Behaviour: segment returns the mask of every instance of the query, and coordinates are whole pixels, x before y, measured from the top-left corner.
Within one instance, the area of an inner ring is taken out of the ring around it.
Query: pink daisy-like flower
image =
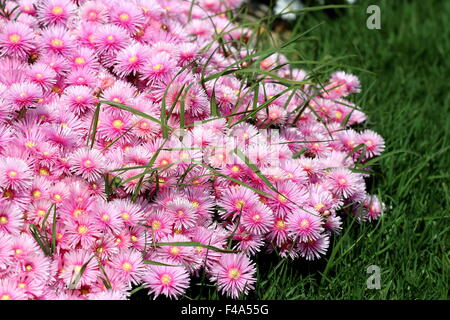
[[[27,296],[23,291],[18,288],[17,283],[15,280],[8,278],[4,279],[0,279],[0,300],[27,300]]]
[[[99,68],[99,63],[97,53],[92,49],[85,47],[80,47],[74,52],[72,54],[68,59],[71,65],[71,68],[81,68],[86,67],[95,70]]]
[[[76,151],[70,156],[69,161],[71,166],[70,170],[76,174],[81,176],[85,179],[89,181],[94,181],[100,179],[102,174],[106,167],[106,161],[102,154],[96,149],[92,149],[84,148]]]
[[[164,237],[172,233],[173,226],[173,222],[170,216],[164,211],[158,210],[160,211],[155,211],[151,213],[147,218],[147,222],[146,223],[149,229],[148,233],[151,238],[154,242],[158,242]]]
[[[138,284],[143,276],[145,270],[145,266],[143,262],[142,255],[141,253],[133,249],[125,249],[120,251],[118,255],[117,255],[112,258],[111,265],[114,269],[120,276],[123,281],[129,284]]]
[[[34,39],[33,30],[26,25],[22,23],[18,22],[9,22],[2,28],[2,32],[0,34],[0,48],[1,55],[10,56],[20,58],[24,58],[31,53],[34,48],[35,44]]]
[[[83,21],[87,21],[93,23],[106,23],[108,20],[108,9],[104,3],[97,1],[88,1],[84,3],[83,3],[81,7],[80,8],[79,14],[82,20]]]
[[[125,225],[133,225],[142,222],[144,213],[141,207],[137,204],[133,203],[127,199],[117,199],[111,203],[114,207],[114,208],[119,214],[122,220]]]
[[[33,83],[40,85],[43,89],[47,91],[51,89],[56,83],[56,78],[57,74],[52,68],[45,64],[41,63],[35,63],[29,68],[28,74],[29,80]]]
[[[355,193],[360,190],[364,190],[364,182],[362,178],[359,174],[355,173],[346,168],[338,168],[331,171],[327,177],[327,181],[330,185],[331,191],[337,194],[342,195],[347,198]]]
[[[274,217],[272,210],[268,207],[262,204],[258,203],[254,207],[247,211],[243,214],[241,219],[242,225],[245,229],[252,233],[259,235],[264,234],[269,231],[271,226],[273,225]]]
[[[97,277],[101,275],[98,266],[97,262],[94,257],[92,253],[86,250],[80,249],[75,249],[77,250],[72,250],[65,253],[64,256],[63,268],[60,272],[60,276],[64,281],[67,286],[72,287],[78,289],[82,287],[80,286],[85,286],[93,284],[96,281]],[[83,273],[80,272],[84,269]]]
[[[64,56],[68,55],[74,47],[74,40],[67,29],[62,26],[54,26],[43,30],[40,43],[44,46],[43,47],[51,52],[60,54]]]
[[[150,265],[147,269],[143,277],[144,285],[150,289],[149,293],[154,294],[155,299],[162,294],[170,298],[177,298],[184,294],[189,285],[189,275],[186,269],[181,266],[170,266]],[[170,262],[166,263],[170,265]]]
[[[92,88],[94,88],[97,84],[97,76],[96,71],[88,67],[83,67],[72,70],[66,77],[65,80],[65,84],[71,86],[69,85],[78,86],[86,86]]]
[[[181,242],[191,242],[191,239],[186,236],[179,234],[175,233],[174,235],[170,235],[163,238],[157,242],[167,244],[165,245],[159,246],[155,252],[155,256],[158,258],[167,260],[171,262],[171,264],[182,264],[189,268],[193,268],[200,261],[196,261],[195,252],[195,248],[190,246],[182,246],[175,244]]]
[[[83,216],[74,221],[75,220],[70,220],[66,222],[67,231],[66,236],[67,242],[70,248],[76,248],[80,245],[82,248],[87,249],[92,246],[97,239],[101,236],[100,230],[99,230],[95,221],[91,218]]]
[[[317,216],[299,209],[298,211],[291,213],[287,218],[287,229],[290,236],[296,240],[303,241],[315,240],[315,239],[319,238],[321,234],[324,230],[322,226],[322,222],[321,218]]]
[[[311,260],[318,259],[322,256],[321,255],[325,254],[329,246],[329,235],[325,234],[314,240],[310,240],[303,242],[298,243],[298,247],[301,256],[306,258],[306,260]]]
[[[371,130],[366,130],[362,132],[361,132],[357,138],[356,141],[356,145],[362,144],[366,145],[365,146],[366,153],[368,158],[380,155],[384,150],[385,146],[384,139],[379,135],[375,132]]]
[[[38,253],[33,253],[28,255],[21,260],[18,266],[20,274],[25,275],[30,278],[35,279],[41,281],[48,281],[50,276],[50,266],[51,262],[49,258],[45,256],[40,250]]]
[[[147,83],[156,83],[161,82],[166,83],[169,81],[173,74],[176,66],[176,62],[166,53],[159,53],[148,58],[145,64],[146,66],[142,71],[142,78],[149,81]]]
[[[95,33],[94,44],[99,53],[115,53],[120,50],[124,48],[128,45],[129,41],[129,37],[127,32],[124,28],[114,25],[110,24],[106,24],[99,27],[97,32]]]
[[[131,117],[130,113],[118,113],[102,112],[100,115],[100,119],[98,127],[98,132],[101,137],[109,140],[113,141],[120,138],[126,141],[130,141],[131,137],[129,130],[132,126]]]
[[[102,200],[98,200],[94,206],[93,210],[95,217],[97,226],[104,232],[111,231],[118,234],[123,227],[123,222],[120,216],[120,213],[114,205],[113,202],[106,202]]]
[[[62,97],[62,101],[67,102],[69,106],[69,110],[78,116],[83,114],[87,111],[93,108],[96,104],[98,100],[93,94],[92,89],[86,86],[70,86],[65,88],[64,93]]]
[[[4,98],[6,102],[10,104],[13,110],[19,110],[25,107],[33,106],[42,95],[42,91],[39,86],[34,83],[30,82],[20,82],[18,83],[14,83],[9,89],[5,97]]]
[[[220,291],[235,299],[242,293],[246,294],[254,288],[254,284],[256,281],[254,275],[256,271],[255,266],[246,255],[240,254],[223,254],[213,273],[212,280],[217,282],[219,290]]]
[[[4,188],[10,188],[17,191],[25,190],[31,186],[33,177],[30,168],[26,162],[20,159],[8,157],[6,158],[0,159],[0,186]]]
[[[284,218],[288,214],[296,209],[306,203],[308,194],[305,188],[299,186],[291,181],[286,181],[280,182],[274,185],[278,192],[279,193],[274,193],[271,189],[266,190],[274,195],[272,197],[268,198],[265,204],[271,208],[278,217]]]
[[[183,228],[187,229],[187,228],[195,226],[197,220],[197,216],[195,208],[192,205],[189,200],[181,197],[177,197],[167,204],[167,211],[171,216],[174,223],[175,228],[181,229]]]
[[[128,46],[125,48],[118,52],[115,58],[116,64],[114,67],[115,72],[121,77],[126,76],[130,74],[135,74],[144,68],[147,60],[150,56],[150,49],[146,46],[139,43]]]
[[[384,204],[380,201],[378,197],[374,195],[367,195],[362,204],[362,205],[365,210],[366,211],[365,216],[369,221],[373,221],[378,219],[382,214],[384,209]]]
[[[145,20],[142,10],[138,6],[133,3],[119,2],[111,8],[110,13],[110,21],[115,24],[127,30],[132,34],[133,34],[139,29],[143,27]]]
[[[226,189],[220,200],[219,205],[223,207],[226,210],[220,214],[226,218],[231,216],[235,216],[241,212],[245,212],[257,204],[259,200],[259,198],[257,194],[248,188],[239,186],[237,187],[231,187]]]
[[[75,11],[76,7],[71,0],[48,0],[39,2],[37,9],[38,19],[43,25],[65,25],[70,17],[73,13]]]

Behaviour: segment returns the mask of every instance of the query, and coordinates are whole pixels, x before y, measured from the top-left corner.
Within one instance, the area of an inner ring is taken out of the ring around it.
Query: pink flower
[[[128,45],[129,41],[129,37],[126,30],[124,28],[114,25],[110,24],[106,24],[99,27],[94,39],[94,45],[100,54],[105,53],[115,53],[120,50],[124,48]]]
[[[25,190],[31,186],[33,177],[29,166],[26,162],[21,159],[8,157],[6,158],[0,159],[0,186],[13,189],[17,191],[21,191]]]
[[[21,108],[33,106],[42,95],[42,91],[39,86],[34,83],[28,82],[20,82],[18,83],[14,83],[8,91],[4,99],[11,105],[11,109],[19,111]]]
[[[150,56],[149,47],[145,46],[141,44],[137,43],[129,46],[119,51],[115,59],[116,63],[114,69],[118,75],[122,77],[126,76],[130,74],[135,74],[143,69],[147,60]]]
[[[145,64],[146,67],[142,70],[142,78],[149,81],[147,83],[156,83],[160,82],[167,83],[169,82],[174,73],[176,64],[167,53],[158,53],[160,54],[153,55],[148,58]]]
[[[92,253],[86,250],[79,249],[69,251],[64,254],[63,268],[60,272],[60,276],[64,281],[65,284],[70,288],[74,288],[78,289],[82,286],[90,285],[95,282],[100,273],[97,263]],[[83,273],[80,272],[84,269]]]
[[[94,181],[99,179],[104,172],[106,167],[106,161],[99,151],[95,149],[80,149],[76,151],[70,156],[69,161],[71,165],[71,171],[89,181]]]
[[[220,291],[235,299],[242,293],[246,294],[254,288],[254,284],[257,280],[254,278],[255,266],[248,257],[242,254],[223,254],[221,259],[214,270],[212,280],[217,282],[218,287]]]
[[[60,54],[64,56],[70,53],[74,46],[74,40],[67,29],[61,26],[53,26],[43,30],[40,42],[43,46],[43,47],[51,52]]]
[[[380,155],[383,151],[384,151],[385,147],[384,139],[379,135],[375,132],[371,130],[366,130],[362,132],[361,132],[358,137],[357,136],[356,143],[357,145],[361,144],[365,144],[366,157],[369,158]]]
[[[6,278],[7,279],[0,279],[0,300],[27,300],[27,296],[23,291],[18,288],[17,283],[15,280]]]
[[[115,24],[127,30],[133,35],[138,29],[143,27],[145,20],[142,10],[138,6],[133,3],[120,2],[113,6],[110,12],[110,21]]]
[[[19,22],[9,22],[4,26],[2,31],[0,34],[0,40],[1,54],[3,55],[17,57],[22,59],[27,57],[32,51],[35,45],[33,30],[24,24]]]
[[[131,249],[125,249],[120,251],[118,255],[116,255],[112,258],[111,265],[121,278],[125,282],[129,284],[138,284],[143,276],[145,270],[145,266],[143,262],[142,255],[141,253],[135,250]]]
[[[180,266],[172,266],[150,265],[146,271],[145,275],[143,276],[143,280],[146,287],[150,289],[149,293],[154,294],[155,299],[162,294],[170,298],[177,298],[184,294],[189,285],[189,276],[185,268]],[[163,260],[163,263],[167,262]],[[170,265],[170,262],[166,263]]]
[[[322,222],[320,217],[311,213],[301,210],[299,210],[289,215],[286,223],[288,232],[291,237],[300,241],[305,241],[314,240],[320,237],[320,236],[323,231]]]
[[[42,24],[47,25],[66,25],[67,21],[76,8],[71,0],[48,0],[40,2],[39,3],[37,11],[39,20]]]
[[[327,180],[330,185],[332,192],[336,193],[345,197],[349,197],[359,190],[362,190],[363,181],[360,175],[352,172],[346,168],[337,168],[330,172]]]
[[[306,260],[312,260],[320,258],[325,253],[328,248],[329,244],[329,236],[327,235],[322,235],[322,236],[314,240],[309,240],[305,242],[301,242],[298,244],[298,248],[301,256],[306,258]]]

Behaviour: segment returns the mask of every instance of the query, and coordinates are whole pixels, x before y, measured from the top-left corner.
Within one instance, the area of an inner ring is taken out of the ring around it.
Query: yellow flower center
[[[177,247],[172,247],[170,250],[170,254],[175,255],[177,255],[180,251],[181,250]]]
[[[80,272],[82,268],[82,266],[80,266],[76,265],[75,267],[74,265],[74,270],[75,274],[81,273]]]
[[[339,184],[342,185],[346,183],[346,179],[342,178],[338,180]]]
[[[234,165],[231,169],[232,172],[239,172],[240,171],[240,167],[238,165]]]
[[[335,114],[336,119],[338,119],[342,118],[342,113],[340,111],[336,111]]]
[[[161,222],[155,220],[155,221],[152,222],[152,229],[155,230],[159,230],[161,227]]]
[[[25,143],[25,146],[30,148],[35,146],[35,143],[31,141],[29,141]]]
[[[87,233],[88,229],[87,226],[83,225],[82,225],[78,227],[78,233],[83,234]]]
[[[129,213],[125,212],[122,214],[122,218],[125,220],[128,220],[130,217]]]
[[[9,41],[13,43],[19,43],[21,39],[20,35],[16,34],[13,34],[9,36]]]
[[[12,170],[8,172],[8,174],[10,178],[15,178],[17,176],[17,172]]]
[[[135,56],[130,57],[128,60],[130,63],[133,63],[137,61],[137,57]]]
[[[5,294],[1,296],[1,300],[10,300],[11,299],[9,295]]]
[[[309,221],[307,219],[303,219],[300,223],[300,227],[304,229],[305,228],[309,227]]]
[[[314,208],[319,211],[320,210],[325,206],[324,204],[320,203],[316,205],[315,204]]]
[[[128,272],[129,271],[132,269],[132,265],[130,263],[126,262],[122,265],[123,270]]]
[[[185,213],[181,210],[178,210],[177,212],[178,216],[182,217],[184,214]]]
[[[56,39],[52,39],[51,41],[51,45],[55,47],[62,47],[63,45],[63,41],[60,39],[54,38]]]
[[[199,208],[200,205],[199,202],[195,201],[192,201],[191,204],[194,208]]]
[[[102,215],[102,220],[104,221],[108,221],[110,219],[109,215],[105,214]]]
[[[15,252],[16,255],[19,255],[23,253],[23,250],[19,249],[16,249]]]
[[[245,204],[245,201],[243,200],[237,200],[235,204],[237,208],[242,209]]]
[[[60,15],[64,12],[63,8],[62,8],[58,6],[57,6],[52,9],[52,13],[56,15]]]
[[[122,21],[128,21],[129,19],[129,15],[125,13],[123,13],[119,15],[119,19]]]
[[[120,120],[114,120],[113,123],[113,127],[117,129],[121,129],[123,127],[124,123]]]
[[[137,236],[133,235],[131,237],[131,241],[133,242],[137,242],[138,239]]]
[[[25,266],[26,271],[32,271],[33,269],[33,267],[29,264]]]
[[[157,64],[153,66],[153,70],[156,71],[158,71],[162,69],[163,67],[163,65],[161,64]]]
[[[44,168],[40,168],[39,173],[41,175],[49,175],[49,171]]]
[[[257,214],[253,216],[253,220],[256,221],[260,220],[261,216],[260,218],[260,215]]]
[[[74,59],[75,63],[81,65],[81,64],[85,64],[86,61],[85,60],[83,57],[78,57]]]
[[[37,215],[41,217],[45,216],[46,213],[47,212],[41,209],[37,211]]]
[[[166,274],[165,274],[161,276],[161,280],[162,284],[166,285],[170,284],[172,279],[170,275]]]
[[[286,228],[285,227],[285,222],[282,220],[278,220],[276,223],[277,228],[282,229]]]
[[[109,35],[108,37],[107,35],[107,40],[110,41],[114,41],[114,36],[113,35]]]
[[[234,279],[238,279],[240,277],[240,273],[238,269],[234,268],[233,268],[229,270],[228,274],[229,278]]]
[[[18,287],[21,289],[25,289],[26,288],[26,284],[24,283],[18,283]]]
[[[52,197],[56,200],[61,200],[62,198],[60,194],[56,194]]]
[[[287,197],[282,194],[278,195],[278,200],[281,202],[286,202],[287,201]]]
[[[5,216],[1,216],[0,219],[0,224],[5,225],[7,222],[8,224],[8,220]]]

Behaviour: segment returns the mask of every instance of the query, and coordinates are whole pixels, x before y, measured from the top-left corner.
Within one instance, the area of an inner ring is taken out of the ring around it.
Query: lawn
[[[449,91],[450,61],[446,54],[450,52],[450,25],[448,21],[449,1],[358,1],[356,8],[343,9],[336,15],[313,12],[304,14],[296,21],[294,32],[302,32],[320,24],[317,28],[307,34],[306,39],[295,44],[295,48],[302,60],[323,60],[346,56],[342,64],[368,70],[375,74],[352,69],[360,78],[364,91],[355,99],[369,116],[368,126],[381,134],[386,139],[386,150],[376,169],[377,173],[371,180],[372,192],[381,196],[387,208],[383,218],[375,223],[359,224],[351,218],[345,219],[343,235],[334,238],[333,248],[322,263],[308,263],[304,261],[286,262],[270,259],[260,271],[258,285],[253,298],[262,299],[447,299],[449,288],[449,253],[450,173],[448,169],[450,162],[450,98]],[[375,3],[381,7],[381,30],[366,29],[367,6]],[[381,268],[381,290],[367,290],[366,281],[370,275],[366,271],[371,264]]]

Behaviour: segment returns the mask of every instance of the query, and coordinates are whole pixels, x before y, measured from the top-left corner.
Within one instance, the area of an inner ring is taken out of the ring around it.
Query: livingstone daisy
[[[233,298],[238,298],[241,293],[245,294],[254,288],[254,284],[256,281],[253,274],[256,272],[254,264],[250,261],[248,257],[242,254],[224,254],[216,266],[212,280],[217,282],[220,291]]]
[[[322,87],[307,70],[292,68],[286,56],[278,52],[257,62],[250,58],[254,51],[251,30],[235,24],[223,11],[238,9],[241,0],[202,0],[191,8],[188,2],[156,0],[117,1],[21,0],[6,2],[6,9],[20,13],[0,22],[0,299],[130,299],[131,289],[143,286],[152,298],[180,299],[203,272],[223,295],[235,299],[247,294],[256,286],[256,266],[251,260],[261,252],[277,253],[281,259],[316,260],[327,254],[331,238],[343,230],[343,212],[353,214],[359,223],[380,219],[386,210],[381,197],[369,194],[365,180],[371,171],[352,170],[382,153],[386,146],[383,138],[373,131],[356,129],[368,119],[352,95],[362,90],[357,76],[339,71],[333,73]],[[267,73],[255,75],[255,85],[250,85],[229,66],[243,71],[255,64]],[[306,82],[284,92],[283,80]],[[226,45],[216,39],[222,33]]]

